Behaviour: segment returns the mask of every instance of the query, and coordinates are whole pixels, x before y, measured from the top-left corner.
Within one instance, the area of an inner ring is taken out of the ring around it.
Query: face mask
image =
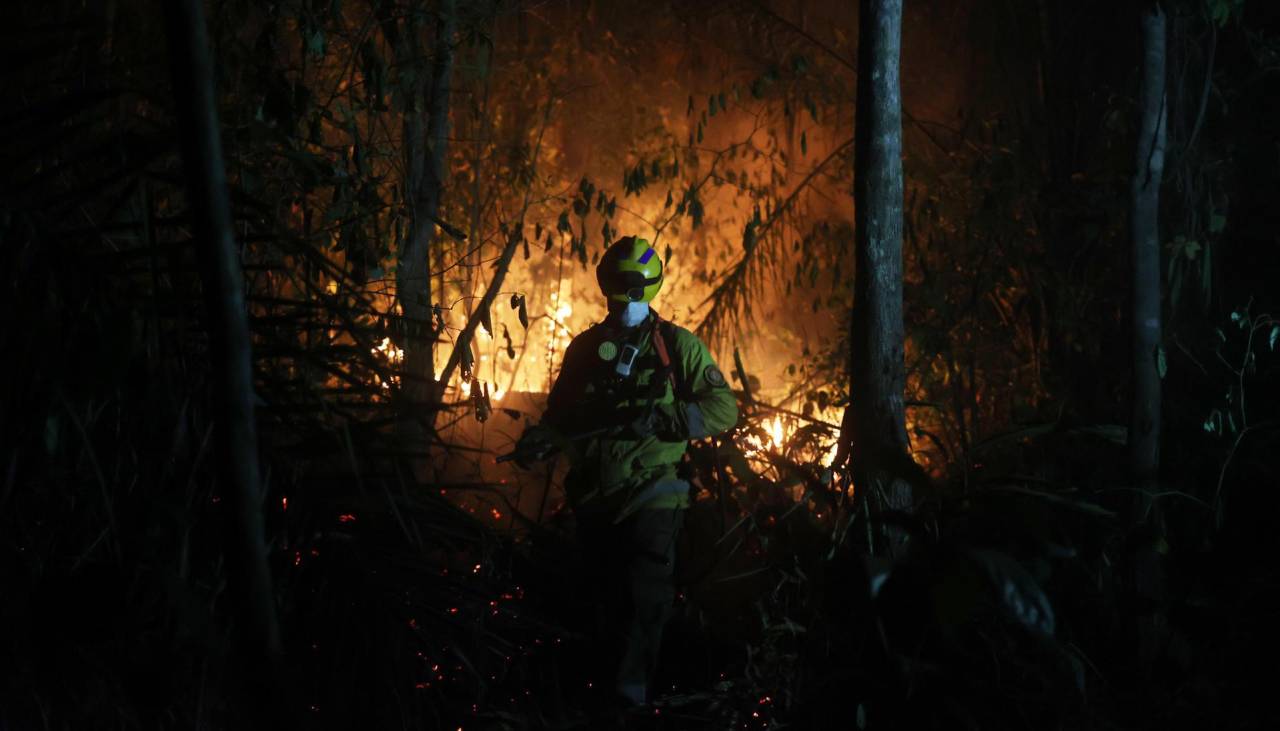
[[[610,318],[619,325],[627,328],[634,327],[642,323],[647,317],[650,309],[648,303],[642,302],[630,302],[623,308],[618,308],[610,307]]]

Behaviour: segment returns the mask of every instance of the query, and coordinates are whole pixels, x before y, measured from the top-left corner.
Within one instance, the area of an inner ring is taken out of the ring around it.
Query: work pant
[[[683,518],[683,510],[678,508],[640,509],[617,523],[613,523],[613,513],[577,510],[578,537],[585,552],[588,578],[597,604],[600,647],[600,672],[610,675],[617,693],[638,704],[649,701],[649,687],[657,662],[664,627],[671,614],[675,596],[674,571],[676,540]]]

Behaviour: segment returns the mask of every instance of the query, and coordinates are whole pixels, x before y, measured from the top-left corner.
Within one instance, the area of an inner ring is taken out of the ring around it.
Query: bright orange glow
[[[389,337],[384,337],[381,343],[376,346],[371,350],[372,354],[381,358],[386,362],[393,367],[400,365],[403,361],[404,357],[404,351],[393,343]],[[383,389],[389,390],[392,384],[399,384],[399,377],[392,376],[388,379],[378,378],[380,384]]]
[[[749,457],[762,458],[767,454],[787,455],[801,459],[815,459],[823,466],[829,466],[834,459],[838,445],[833,433],[829,438],[829,444],[813,444],[801,445],[793,443],[799,429],[806,425],[806,420],[786,414],[776,414],[759,420],[757,432],[747,434],[741,441],[744,453]],[[840,418],[839,410],[832,407],[826,409],[815,411],[812,418],[830,424],[838,423]],[[815,446],[820,452],[812,453]]]

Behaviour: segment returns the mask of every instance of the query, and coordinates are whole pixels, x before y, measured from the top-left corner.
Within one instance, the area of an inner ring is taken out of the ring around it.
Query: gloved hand
[[[560,447],[563,440],[558,431],[551,427],[543,424],[536,424],[527,428],[515,446],[515,451],[518,456],[514,460],[520,467],[528,469],[536,462],[541,460]]]
[[[656,436],[667,441],[678,441],[684,438],[681,423],[673,406],[664,404],[651,409],[644,409],[641,413],[630,420],[624,427],[624,434],[630,438],[641,439],[651,436]]]

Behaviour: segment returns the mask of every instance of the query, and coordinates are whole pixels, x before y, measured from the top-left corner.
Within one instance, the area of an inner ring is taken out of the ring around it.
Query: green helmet
[[[645,239],[629,236],[620,239],[610,246],[599,261],[596,271],[599,286],[609,300],[621,302],[650,302],[662,287],[664,267],[656,252]]]

